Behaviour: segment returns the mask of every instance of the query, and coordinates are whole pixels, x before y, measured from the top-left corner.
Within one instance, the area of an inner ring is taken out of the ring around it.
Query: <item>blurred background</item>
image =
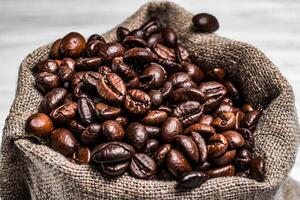
[[[120,23],[139,8],[147,0],[130,0],[126,1],[122,0],[89,0],[85,1],[75,0],[46,0],[42,1],[36,0],[0,0],[0,63],[1,67],[0,78],[0,129],[2,130],[11,105],[14,98],[19,65],[24,57],[35,49],[54,40],[63,36],[69,32],[76,31],[87,37],[93,33],[103,33]],[[220,1],[216,0],[176,0],[174,1],[193,13],[206,12],[213,14],[219,19],[220,24],[220,28],[217,33],[222,36],[247,42],[252,44],[261,50],[271,59],[293,86],[296,98],[296,105],[299,117],[300,101],[300,0],[243,0],[224,0]],[[292,177],[300,182],[300,153],[298,153],[296,163],[291,173]]]

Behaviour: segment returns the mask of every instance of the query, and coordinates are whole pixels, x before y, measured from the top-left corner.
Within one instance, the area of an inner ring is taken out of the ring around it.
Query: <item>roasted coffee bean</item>
[[[126,87],[122,79],[116,74],[112,73],[108,73],[100,78],[97,83],[97,90],[100,96],[109,102],[114,103],[121,103],[123,100],[125,96],[126,92]]]
[[[192,132],[191,135],[191,137],[197,146],[199,154],[199,160],[202,164],[203,163],[207,160],[208,154],[208,152],[205,140],[204,139],[200,134],[196,132]]]
[[[187,102],[180,103],[173,111],[173,116],[174,116],[180,120],[183,126],[187,126],[192,124],[198,121],[200,117],[203,113],[203,108],[201,104],[197,101],[185,101]]]
[[[141,90],[137,89],[132,89],[128,91],[125,97],[124,104],[125,108],[131,113],[138,115],[141,115],[146,113],[149,111],[151,104],[151,100],[149,95],[145,92]]]
[[[60,85],[60,79],[58,75],[48,72],[44,72],[37,74],[37,76],[35,78],[35,84],[38,89],[43,93],[45,93],[51,90],[59,87]]]
[[[237,130],[243,137],[245,141],[245,143],[244,147],[250,151],[252,151],[254,147],[255,142],[253,133],[248,129],[246,128],[242,128]]]
[[[152,158],[147,155],[143,153],[136,153],[133,157],[130,166],[130,171],[131,175],[137,178],[144,179],[154,179],[156,175],[156,166],[155,162]]]
[[[77,112],[77,103],[73,102],[71,102],[63,105],[57,108],[50,113],[50,116],[55,123],[62,124],[66,123],[75,117],[75,116]]]
[[[143,48],[135,47],[130,49],[125,52],[123,58],[124,56],[124,61],[128,64],[139,66],[142,66],[149,63],[153,60],[153,53],[149,50]]]
[[[81,140],[84,144],[89,146],[93,146],[100,143],[101,142],[102,132],[102,128],[101,124],[95,123],[94,123],[90,125],[82,132],[81,136]]]
[[[246,114],[250,112],[254,111],[254,109],[251,104],[246,103],[248,104],[244,104],[241,109],[241,111],[245,113]]]
[[[125,134],[125,132],[121,124],[113,120],[108,120],[102,123],[102,133],[106,138],[109,141],[120,141],[124,138]]]
[[[184,130],[184,134],[186,135],[190,135],[192,132],[196,132],[198,133],[207,140],[208,139],[213,136],[213,135],[217,133],[216,132],[214,128],[212,126],[204,124],[198,123],[194,123],[196,124],[193,124],[188,127]]]
[[[115,163],[101,163],[101,167],[104,173],[105,173],[111,176],[118,176],[125,173],[129,167],[130,163],[129,161],[121,161],[123,162]]]
[[[88,147],[79,147],[76,152],[75,155],[75,161],[76,161],[80,164],[89,164],[91,160],[91,153]]]
[[[235,172],[235,167],[232,165],[227,165],[225,166],[216,168],[205,171],[205,172],[208,176],[212,178],[228,176],[234,176]]]
[[[146,144],[149,136],[148,137],[148,133],[144,125],[138,122],[132,122],[128,127],[126,131],[126,137],[128,142],[137,150],[142,150]]]
[[[222,113],[230,112],[234,113],[237,112],[237,109],[234,107],[229,103],[222,102],[219,106],[217,110],[214,113],[215,116],[221,116],[224,114]]]
[[[147,47],[147,44],[145,40],[144,40],[140,37],[135,36],[131,35],[126,36],[123,40],[122,45],[127,49],[128,49],[136,47]]]
[[[237,89],[233,84],[232,82],[228,81],[227,80],[224,84],[224,86],[225,86],[228,93],[228,96],[231,97],[232,100],[236,102],[239,102],[240,101],[240,97],[239,93]]]
[[[46,114],[41,113],[37,113],[32,115],[27,119],[26,126],[26,130],[31,133],[37,136],[42,137],[47,137],[51,135],[51,133],[53,130],[54,129],[53,124],[51,120]]]
[[[154,44],[152,47],[153,52],[160,58],[166,60],[175,61],[176,59],[176,57],[175,50],[171,48],[169,48],[161,44]]]
[[[180,88],[179,87],[180,85],[185,82],[192,81],[192,79],[189,74],[182,72],[172,73],[168,78],[168,82],[169,81],[171,82],[174,89]]]
[[[173,29],[169,27],[166,27],[161,30],[162,34],[163,37],[166,45],[167,46],[171,48],[175,48],[177,45],[177,35]]]
[[[202,70],[196,65],[191,63],[185,62],[183,62],[182,65],[184,71],[191,77],[194,82],[199,83],[203,80],[204,76],[204,74]]]
[[[60,46],[60,50],[62,54],[66,57],[70,57],[75,58],[81,55],[84,50],[86,46],[85,38],[80,34],[75,32],[71,32],[62,38]]]
[[[111,43],[106,43],[102,45],[99,47],[98,56],[100,56],[103,60],[105,62],[111,62],[114,57],[122,56],[124,54],[125,50],[125,49],[120,43],[116,42],[109,42]]]
[[[150,156],[151,156],[156,152],[159,147],[159,141],[154,139],[149,139],[146,144],[143,150],[144,153]]]
[[[236,123],[235,124],[235,128],[236,130],[242,128],[243,124],[243,122],[245,115],[242,111],[238,110],[235,115],[236,119],[235,118]]]
[[[209,176],[206,174],[200,171],[191,171],[193,172],[188,172],[181,174],[179,178],[178,179],[178,183],[180,187],[185,188],[193,189],[200,186],[202,184],[207,180],[208,180]]]
[[[188,161],[181,152],[175,149],[172,149],[167,157],[166,162],[168,169],[175,177],[179,177],[182,174],[186,172],[191,172],[192,170],[191,166]]]
[[[161,93],[164,98],[167,98],[173,90],[173,86],[171,82],[167,81],[162,85],[162,86],[160,90]]]
[[[38,73],[47,72],[55,74],[58,72],[59,65],[58,64],[55,60],[49,59],[44,60],[46,61],[42,61],[38,63],[37,64],[33,69],[34,74],[35,73]]]
[[[187,87],[189,88],[180,88],[175,90],[171,92],[170,96],[170,100],[175,103],[177,103],[187,101],[197,101],[201,103],[203,103],[205,98],[205,95],[199,90],[195,88],[191,88]]]
[[[100,73],[91,71],[89,71],[85,73],[82,78],[83,83],[87,85],[85,86],[90,86],[95,87],[97,86],[97,82],[102,78],[102,75]]]
[[[53,59],[58,59],[62,57],[60,56],[62,56],[60,51],[61,39],[57,39],[56,42],[55,40],[51,46],[49,54],[49,57]]]
[[[78,145],[79,145],[77,141],[71,132],[67,129],[63,128],[59,128],[59,129],[54,130],[51,135],[51,148],[60,153],[66,156],[69,156],[73,154],[76,150]]]
[[[243,149],[238,150],[235,160],[234,164],[238,172],[239,171],[244,171],[248,169],[249,169],[252,159],[252,155],[250,151],[246,149],[243,148]]]
[[[96,116],[97,116],[99,120],[103,121],[104,120],[114,119],[115,118],[120,114],[121,110],[119,107],[110,106],[110,105],[103,103],[99,103],[95,105],[95,110]]]
[[[149,138],[153,138],[157,139],[159,138],[161,133],[161,129],[159,127],[155,126],[153,126],[145,125],[145,128],[148,133]]]
[[[144,69],[143,74],[144,75],[150,75],[154,76],[154,80],[151,85],[150,87],[153,88],[158,88],[162,86],[165,81],[167,77],[167,73],[163,67],[162,66],[155,63],[151,63]]]
[[[102,59],[98,57],[92,57],[90,58],[81,58],[76,61],[76,70],[89,71],[97,71],[100,66],[101,62],[102,64]]]
[[[181,45],[177,45],[176,51],[176,55],[179,62],[181,63],[186,62],[190,62],[191,60],[190,61],[190,56],[188,51],[185,47]]]
[[[126,28],[121,26],[117,28],[116,33],[117,37],[119,42],[122,43],[124,38],[128,35],[130,31]]]
[[[211,125],[213,121],[213,116],[209,115],[202,115],[199,120],[198,122],[202,124],[209,125]]]
[[[159,125],[161,124],[167,119],[168,115],[166,112],[158,110],[152,110],[154,111],[149,111],[146,116],[143,117],[141,121],[145,124],[150,125]]]
[[[170,180],[174,179],[174,177],[172,173],[166,168],[163,168],[159,170],[158,174],[158,178],[162,180]]]
[[[180,149],[188,159],[194,163],[200,162],[199,161],[199,151],[197,146],[195,142],[190,137],[183,135],[177,135],[174,139],[174,143],[176,147]]]
[[[164,142],[168,143],[172,142],[177,135],[182,134],[183,130],[182,125],[178,118],[174,117],[168,117],[165,121],[161,129],[162,129],[162,138]]]
[[[211,138],[210,136],[209,142],[207,146],[208,150],[208,154],[210,156],[208,157],[215,158],[221,155],[227,151],[228,147],[228,142],[226,138],[226,137],[221,134],[214,134]]]
[[[263,158],[259,156],[253,158],[251,163],[250,170],[251,177],[258,181],[260,181],[260,182],[264,180],[265,172],[265,162]]]
[[[112,141],[114,142],[110,142],[102,143],[96,146],[92,152],[92,160],[96,163],[116,163],[124,161],[131,159],[135,152],[132,146],[128,144],[122,142],[116,141]]]
[[[65,64],[61,64],[59,67],[58,74],[60,78],[63,82],[67,82],[71,81],[75,73],[73,66],[71,68],[69,65]]]
[[[150,48],[154,47],[153,46],[153,45],[158,44],[164,44],[165,42],[163,37],[161,33],[155,33],[151,35],[150,35],[147,40],[147,46]]]
[[[225,136],[228,142],[229,148],[234,149],[242,147],[245,143],[245,141],[242,135],[240,134],[236,131],[226,131],[221,133],[223,134],[221,135]]]
[[[82,133],[85,129],[85,127],[81,124],[75,120],[70,120],[68,123],[68,128],[74,135],[75,136],[77,137],[75,138],[80,138]]]
[[[244,124],[246,127],[250,127],[256,124],[257,124],[259,118],[262,113],[263,112],[259,109],[255,110],[254,110],[246,114],[244,118]]]
[[[230,112],[227,112],[220,114],[218,117],[213,120],[212,125],[215,128],[219,131],[222,131],[234,129],[234,128],[236,124],[236,118],[235,113]]]
[[[105,43],[105,40],[101,35],[97,34],[93,34],[88,38],[87,43],[94,41],[100,41],[104,43]]]
[[[130,31],[128,35],[129,36],[134,36],[142,38],[146,37],[145,36],[145,32],[141,29],[135,29],[131,31]]]
[[[159,90],[152,90],[147,94],[149,95],[151,100],[151,104],[152,108],[156,108],[160,106],[163,103],[164,97],[161,91]]]
[[[123,58],[121,57],[115,57],[112,61],[112,66],[111,68],[113,72],[114,72],[123,78],[127,82],[137,77],[138,75],[131,66],[130,66],[123,62]]]
[[[157,62],[158,63],[164,67],[167,72],[168,73],[170,74],[174,72],[180,71],[182,69],[182,65],[174,61],[166,59],[164,59],[156,57],[155,59]]]
[[[129,123],[127,118],[123,116],[120,116],[119,114],[119,116],[115,118],[115,121],[119,123],[124,127],[122,128],[127,128],[128,124]]]
[[[94,116],[95,106],[91,99],[86,98],[82,98],[78,100],[78,111],[80,118],[84,125],[88,125],[92,123],[94,120]]]
[[[159,167],[160,167],[164,165],[166,161],[167,157],[171,151],[172,150],[172,146],[169,144],[163,144],[163,145],[159,147],[157,151],[156,151],[152,157],[154,160],[158,168]]]
[[[102,76],[109,74],[107,73],[112,73],[112,72],[111,68],[105,66],[101,66],[98,68],[98,72],[102,75],[104,75]]]
[[[152,17],[154,18],[151,18],[142,25],[141,28],[145,33],[146,38],[147,37],[153,33],[155,33],[159,31],[161,27],[160,20],[159,22],[158,18]]]
[[[200,13],[194,16],[193,16],[192,20],[193,24],[196,28],[198,31],[203,32],[209,32],[209,33],[217,31],[219,28],[219,23],[216,17],[210,14],[206,13]]]
[[[97,40],[92,40],[94,41],[91,41],[88,43],[87,44],[85,52],[88,58],[89,57],[97,57],[98,55],[99,49],[105,42]]]
[[[213,159],[213,161],[216,165],[221,166],[227,165],[229,164],[235,159],[236,155],[236,150],[229,150],[219,157]]]
[[[62,104],[67,94],[67,90],[63,88],[55,88],[47,93],[43,98],[40,104],[39,108],[40,112],[46,113],[47,114],[49,113],[56,108]]]

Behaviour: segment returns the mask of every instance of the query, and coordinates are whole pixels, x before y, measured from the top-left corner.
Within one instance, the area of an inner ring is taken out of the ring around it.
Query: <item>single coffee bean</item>
[[[147,37],[152,34],[158,32],[160,30],[161,26],[159,19],[155,17],[152,17],[141,26],[141,29],[145,32],[145,36]]]
[[[160,125],[167,119],[168,115],[165,111],[155,110],[151,111],[150,111],[141,119],[142,123],[149,125]]]
[[[258,181],[260,181],[260,182],[264,180],[265,170],[265,163],[263,158],[258,156],[256,158],[255,156],[252,160],[250,168],[250,173],[251,177]]]
[[[45,93],[51,90],[59,87],[60,85],[60,79],[58,75],[48,72],[44,72],[37,74],[37,76],[35,78],[35,84],[38,89],[43,93]]]
[[[224,83],[224,87],[225,86],[228,93],[228,96],[231,97],[232,100],[236,102],[239,102],[240,101],[240,97],[239,93],[237,89],[233,84],[231,81],[227,81]]]
[[[153,59],[153,53],[149,50],[143,48],[135,47],[130,49],[125,52],[123,58],[124,56],[124,61],[128,64],[136,66],[142,66],[146,64],[149,64]]]
[[[66,104],[65,104],[53,110],[50,114],[50,116],[55,123],[60,124],[64,124],[66,123],[75,117],[77,110],[77,103],[73,102],[71,102]]]
[[[125,134],[125,132],[121,124],[113,120],[108,120],[102,123],[102,133],[106,138],[109,141],[120,141],[124,138]]]
[[[161,33],[153,33],[155,34],[151,34],[146,41],[147,41],[147,45],[150,49],[151,47],[152,49],[153,45],[158,44],[165,44],[164,38],[163,37]]]
[[[58,72],[59,65],[58,64],[55,60],[50,59],[46,59],[46,60],[40,62],[36,64],[37,65],[33,68],[33,72],[36,74],[37,73],[47,72],[55,74]]]
[[[227,151],[228,147],[228,142],[226,138],[226,137],[221,134],[216,134],[211,137],[210,136],[209,142],[207,148],[208,146],[208,153],[209,157],[214,158],[215,158],[221,155]]]
[[[182,103],[181,102],[178,106],[177,105],[173,111],[173,116],[174,116],[180,120],[183,126],[187,126],[192,124],[198,121],[200,117],[203,113],[203,106],[197,101],[187,101]]]
[[[216,165],[221,166],[227,165],[229,164],[235,159],[236,155],[236,150],[229,150],[219,157],[213,159],[213,161]]]
[[[82,71],[97,71],[100,66],[101,62],[102,64],[102,59],[98,57],[92,57],[90,58],[79,58],[76,62],[76,70],[79,71],[79,70]]]
[[[137,77],[138,77],[138,75],[134,69],[129,65],[128,65],[123,61],[123,57],[115,57],[112,61],[112,65],[111,67],[112,71],[120,76],[125,82],[129,82],[133,79]]]
[[[173,141],[175,137],[176,136],[182,133],[183,131],[182,125],[178,118],[174,117],[168,117],[165,121],[161,129],[162,129],[162,138],[164,142],[169,143]]]
[[[169,48],[161,44],[154,44],[152,47],[152,51],[160,58],[165,60],[174,61],[176,60],[176,57],[175,50],[171,48]]]
[[[250,151],[246,149],[243,148],[243,149],[238,150],[237,155],[235,159],[235,160],[234,164],[237,170],[240,171],[244,171],[249,169],[252,159],[252,155]]]
[[[163,93],[159,90],[152,90],[147,94],[149,95],[151,100],[151,104],[152,108],[156,108],[160,106],[161,105],[162,105],[164,98]]]
[[[133,156],[135,152],[132,146],[128,144],[122,142],[116,141],[112,141],[114,142],[110,142],[102,143],[96,146],[92,152],[92,160],[96,163],[116,163],[129,160]]]
[[[71,32],[62,38],[60,46],[60,50],[62,54],[66,57],[70,57],[75,58],[80,56],[84,50],[86,46],[85,38],[80,34],[75,32]]]
[[[161,30],[162,34],[162,35],[167,46],[171,48],[175,48],[177,45],[177,35],[173,29],[169,27],[166,27]]]
[[[91,160],[91,153],[88,147],[79,147],[76,152],[75,155],[75,160],[80,164],[89,164]]]
[[[162,93],[163,98],[167,98],[173,90],[173,86],[171,82],[167,81],[166,81],[160,89],[161,95]]]
[[[145,37],[145,33],[144,30],[140,29],[135,29],[131,31],[130,31],[128,35],[132,36],[141,37],[139,38],[144,38]]]
[[[224,82],[226,78],[226,74],[224,69],[220,67],[215,67],[206,74],[206,79],[211,80],[216,80],[222,82]]]
[[[82,132],[81,137],[81,142],[86,145],[91,146],[93,146],[100,143],[101,141],[102,132],[102,128],[101,124],[95,123],[94,123],[90,125]]]
[[[225,166],[216,168],[205,171],[206,174],[210,176],[208,177],[214,178],[219,177],[230,176],[234,176],[235,172],[235,167],[232,165],[227,165]]]
[[[199,161],[199,151],[197,146],[195,142],[190,137],[183,135],[177,135],[174,139],[174,143],[177,148],[181,150],[181,151],[188,159],[194,163],[200,162]]]
[[[137,150],[142,150],[146,144],[149,136],[148,137],[148,133],[144,125],[138,122],[132,122],[128,127],[126,131],[126,137],[129,143]]]
[[[169,144],[163,144],[163,145],[159,147],[157,151],[156,151],[152,157],[154,160],[158,168],[164,165],[166,161],[167,157],[171,151],[172,150],[172,146]]]
[[[173,88],[175,89],[179,88],[180,85],[185,82],[192,81],[192,79],[188,73],[180,72],[179,72],[171,74],[168,78],[168,81],[172,83]]]
[[[98,56],[102,58],[103,62],[111,62],[114,57],[122,56],[124,54],[125,50],[125,49],[120,43],[116,42],[109,42],[111,43],[106,43],[102,45],[99,47]]]
[[[244,140],[243,136],[236,131],[226,131],[221,133],[223,134],[221,135],[225,136],[228,142],[229,148],[234,149],[241,147],[245,144],[245,140]]]
[[[94,120],[94,114],[95,106],[91,99],[86,98],[82,98],[78,100],[78,111],[80,118],[84,125],[88,125],[92,123]]]
[[[26,130],[31,133],[37,136],[42,137],[46,137],[50,136],[54,128],[51,119],[45,114],[41,113],[37,113],[32,115],[27,119],[26,126]]]
[[[67,65],[60,65],[59,67],[58,74],[62,82],[67,82],[71,81],[75,73],[74,69],[71,68]]]
[[[236,124],[236,117],[235,113],[229,112],[225,112],[221,114],[218,117],[213,120],[212,125],[215,128],[219,131],[222,131],[234,129],[234,128]]]
[[[150,156],[151,156],[156,152],[159,147],[159,141],[155,139],[149,139],[146,144],[143,150],[144,153]]]
[[[180,88],[172,91],[170,95],[170,100],[175,103],[187,101],[197,101],[201,103],[203,103],[205,98],[205,95],[199,90],[195,88],[191,88],[189,87],[187,88]]]
[[[105,173],[111,176],[118,176],[125,173],[129,167],[130,163],[129,161],[121,161],[123,162],[113,163],[101,163],[101,167],[104,173]]]
[[[154,80],[151,85],[150,87],[153,88],[158,88],[162,86],[165,81],[167,77],[167,73],[163,67],[162,66],[155,63],[150,63],[144,70],[142,74],[145,75],[150,75],[154,76]]]
[[[110,106],[110,105],[103,103],[99,103],[95,105],[95,113],[99,120],[103,121],[104,120],[114,119],[115,118],[120,114],[121,110],[119,107]]]
[[[238,110],[235,115],[236,117],[236,119],[235,122],[236,120],[235,127],[236,130],[242,128],[243,124],[243,122],[245,115],[242,111]]]
[[[259,118],[262,113],[262,111],[258,109],[253,111],[252,111],[246,114],[246,116],[244,118],[244,124],[246,127],[250,127],[256,124],[257,124]]]
[[[200,13],[194,16],[193,16],[192,20],[193,24],[196,28],[198,31],[203,32],[207,32],[211,33],[217,31],[219,28],[219,23],[216,17],[210,14],[206,13]]]
[[[145,128],[148,133],[148,137],[151,138],[155,139],[159,139],[159,138],[161,134],[161,129],[159,127],[155,126],[153,126],[145,125]]]
[[[188,161],[181,152],[175,149],[172,149],[167,157],[166,162],[168,169],[175,177],[179,177],[182,174],[186,172],[191,172],[192,170],[191,166]]]
[[[118,42],[122,43],[124,38],[128,35],[130,31],[126,28],[121,26],[117,28],[116,33],[118,40]]]
[[[130,35],[129,35],[125,37],[122,43],[123,46],[127,49],[128,49],[136,47],[147,47],[147,45],[146,41],[141,38],[141,37]]]
[[[105,42],[98,40],[91,40],[93,41],[88,42],[85,50],[85,53],[87,57],[97,57],[98,55],[99,50],[100,48]]]
[[[105,40],[101,35],[97,34],[93,34],[88,38],[87,43],[94,41],[100,41],[104,43],[105,43]]]
[[[63,128],[59,128],[59,129],[54,130],[51,135],[51,148],[65,156],[69,156],[73,154],[76,151],[78,144],[77,140],[75,138],[71,132],[67,129]]]
[[[224,112],[225,113],[229,112],[233,113],[237,112],[237,109],[233,107],[230,103],[226,103],[222,102],[214,113],[215,116],[222,116]]]
[[[184,130],[184,134],[186,135],[190,135],[192,132],[196,132],[200,134],[205,140],[207,140],[211,137],[216,134],[216,132],[214,128],[212,126],[204,124],[198,123],[191,125],[187,128]]]
[[[51,46],[49,54],[49,57],[53,59],[58,59],[62,57],[60,56],[62,56],[60,51],[61,39],[57,39],[56,42],[55,40]]]
[[[191,63],[185,62],[182,63],[183,69],[190,77],[191,77],[193,81],[199,84],[203,79],[204,78],[204,74],[202,70],[196,65]]]
[[[138,115],[141,115],[146,113],[149,111],[151,104],[151,100],[149,95],[145,92],[141,90],[136,89],[132,89],[128,91],[127,90],[127,95],[125,96],[124,105],[127,110],[131,113]]]
[[[40,112],[46,113],[47,114],[49,113],[56,108],[61,105],[65,98],[67,94],[67,90],[63,88],[57,88],[48,92],[43,98],[40,104],[39,108]]]
[[[144,179],[154,179],[156,175],[156,166],[155,162],[152,158],[147,155],[143,153],[136,153],[133,157],[130,166],[130,171],[131,175],[137,178]]]
[[[198,122],[201,124],[210,125],[212,124],[213,120],[213,116],[209,115],[202,115],[199,120]]]
[[[207,180],[208,180],[209,176],[206,174],[200,171],[191,171],[193,172],[188,172],[181,174],[179,178],[178,179],[178,185],[183,188],[186,188],[193,189],[200,186],[202,184]]]
[[[205,140],[204,139],[200,134],[196,132],[192,132],[191,135],[191,137],[197,146],[199,154],[199,160],[202,164],[203,163],[207,160],[208,154],[208,152]]]

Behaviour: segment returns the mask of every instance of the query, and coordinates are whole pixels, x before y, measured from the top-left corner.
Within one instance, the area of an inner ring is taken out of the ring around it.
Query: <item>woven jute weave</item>
[[[300,199],[300,190],[298,185],[287,176],[294,163],[299,139],[299,127],[295,108],[294,95],[291,87],[279,71],[265,55],[250,45],[221,37],[215,34],[201,34],[193,32],[191,24],[192,14],[172,2],[150,2],[141,7],[138,11],[120,25],[132,29],[137,28],[151,16],[158,16],[163,24],[167,24],[178,33],[180,42],[188,48],[202,67],[209,68],[218,65],[224,67],[234,81],[242,90],[244,98],[248,101],[255,104],[261,103],[267,107],[262,116],[255,131],[256,146],[255,153],[264,156],[266,160],[266,177],[263,183],[250,179],[235,177],[227,177],[211,179],[198,188],[190,191],[180,191],[175,188],[175,181],[146,181],[136,179],[125,174],[118,178],[112,179],[102,176],[100,172],[91,166],[73,164],[60,154],[52,150],[47,146],[30,139],[30,134],[25,131],[25,122],[27,118],[38,110],[38,106],[42,98],[40,94],[34,87],[34,78],[31,72],[32,67],[38,62],[48,57],[49,45],[43,46],[27,56],[23,61],[20,67],[16,96],[5,125],[1,150],[0,165],[0,195],[3,200],[10,199],[70,199],[74,200],[85,199],[221,199]],[[115,40],[115,28],[103,35],[107,41]]]

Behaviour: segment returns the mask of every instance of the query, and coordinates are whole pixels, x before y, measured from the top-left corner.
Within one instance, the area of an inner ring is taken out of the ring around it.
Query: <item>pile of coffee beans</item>
[[[39,112],[29,117],[26,128],[28,132],[48,140],[52,149],[64,155],[72,162],[79,164],[90,164],[109,176],[117,176],[127,172],[134,177],[141,179],[177,180],[180,187],[189,188],[196,188],[209,178],[225,176],[236,176],[252,178],[262,182],[264,175],[264,160],[260,157],[255,157],[253,153],[254,143],[253,131],[262,112],[262,108],[255,108],[250,104],[244,102],[237,88],[228,78],[224,69],[218,66],[206,71],[194,62],[187,48],[178,42],[178,36],[171,27],[163,26],[157,18],[152,18],[139,28],[132,30],[120,26],[116,31],[117,41],[108,42],[98,34],[91,35],[87,41],[80,33],[72,32],[54,42],[50,50],[49,59],[39,62],[33,69],[36,88],[44,95],[39,107]],[[205,13],[193,17],[193,22],[200,31],[208,32],[215,31],[219,26],[218,21]]]

